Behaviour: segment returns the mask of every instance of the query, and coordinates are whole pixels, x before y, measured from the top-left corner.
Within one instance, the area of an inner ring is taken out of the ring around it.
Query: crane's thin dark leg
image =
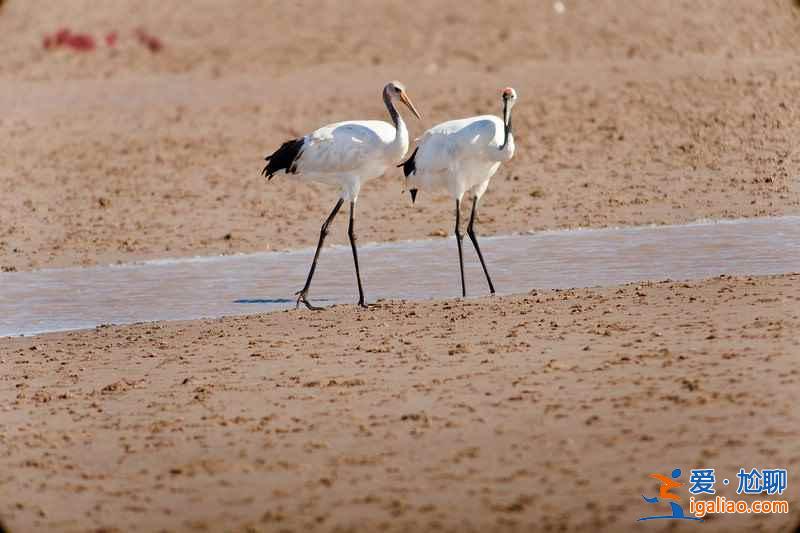
[[[298,297],[297,302],[297,306],[298,308],[301,302],[309,309],[314,310],[318,310],[322,308],[314,306],[307,300],[307,294],[315,271],[319,255],[325,238],[328,232],[328,227],[335,217],[342,205],[344,200],[340,198],[332,211],[321,227],[320,237],[307,279],[303,289],[297,292]]]
[[[351,200],[350,207],[350,213],[348,233],[352,250],[358,287],[359,295],[359,300],[358,305],[362,307],[366,307],[360,274],[356,243],[356,237],[354,229],[354,218],[355,202]]]
[[[463,256],[462,249],[462,244],[463,234],[460,233],[460,200],[456,199],[456,211],[455,234],[457,241],[459,257],[460,274],[461,278],[462,293],[462,297],[466,297]]]
[[[474,246],[482,266],[490,289],[491,294],[495,294],[495,290],[480,249],[474,229],[474,224],[479,197],[476,196],[473,202],[471,214],[467,230],[467,232]]]

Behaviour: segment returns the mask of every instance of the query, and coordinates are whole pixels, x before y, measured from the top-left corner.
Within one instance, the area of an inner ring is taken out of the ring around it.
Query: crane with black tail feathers
[[[409,136],[407,128],[395,105],[397,101],[403,103],[417,118],[421,117],[409,97],[402,83],[393,80],[383,88],[383,100],[393,123],[371,120],[338,122],[322,127],[303,137],[286,141],[274,152],[265,158],[267,163],[261,173],[269,180],[282,170],[296,179],[338,186],[341,195],[322,226],[316,250],[305,285],[297,294],[297,307],[302,303],[310,309],[320,309],[309,302],[308,293],[318,260],[329,226],[344,203],[350,202],[350,213],[348,234],[352,250],[359,295],[358,305],[366,308],[366,303],[360,275],[354,224],[356,203],[362,184],[368,180],[380,176],[404,159],[409,146]]]

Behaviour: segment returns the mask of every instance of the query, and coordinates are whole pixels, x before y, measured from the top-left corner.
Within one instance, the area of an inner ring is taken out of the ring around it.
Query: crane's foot
[[[302,303],[310,310],[318,311],[324,309],[321,307],[315,306],[310,303],[307,298],[307,288],[302,290],[295,293],[298,297],[297,301],[296,308],[299,308],[299,305]]]

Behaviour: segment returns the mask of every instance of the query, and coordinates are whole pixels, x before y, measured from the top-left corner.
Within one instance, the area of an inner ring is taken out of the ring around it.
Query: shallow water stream
[[[26,334],[146,321],[202,318],[256,313],[294,307],[293,293],[303,285],[314,249],[296,251],[152,261],[115,266],[55,269],[0,274],[0,336]],[[800,271],[800,217],[793,216],[678,225],[586,230],[549,231],[530,234],[481,238],[481,245],[499,294],[526,292],[534,288],[555,288],[603,286],[643,280],[698,279],[722,274],[759,275]],[[455,238],[360,246],[359,258],[368,301],[384,298],[424,299],[460,296]],[[309,295],[313,304],[352,303],[358,298],[349,246],[337,246],[323,250]],[[468,296],[487,295],[488,289],[470,241],[465,237],[464,248]]]

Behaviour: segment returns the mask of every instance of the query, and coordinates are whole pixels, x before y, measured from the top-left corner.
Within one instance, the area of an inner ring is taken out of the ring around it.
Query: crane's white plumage
[[[267,164],[262,173],[269,178],[282,169],[287,174],[295,174],[297,179],[313,181],[340,186],[341,198],[346,201],[356,201],[361,186],[365,181],[380,176],[404,157],[409,145],[409,136],[407,128],[402,118],[395,108],[394,101],[398,100],[405,104],[419,118],[418,113],[406,93],[403,85],[398,82],[391,82],[384,87],[383,98],[394,124],[376,120],[346,121],[326,125],[303,137],[285,142],[278,150],[266,158]]]
[[[515,150],[514,135],[509,132],[507,143],[504,147],[505,125],[502,119],[492,115],[484,115],[462,119],[452,120],[436,125],[428,130],[420,137],[418,147],[413,159],[414,171],[406,177],[408,189],[445,189],[455,198],[460,200],[467,191],[479,199],[485,191],[489,182],[498,169],[501,163],[509,160],[513,157]]]
[[[327,125],[305,136],[302,148],[296,160],[296,172],[298,178],[340,186],[343,200],[348,201],[356,200],[361,186],[365,181],[381,175],[403,158],[409,148],[409,133],[402,120],[397,128],[385,121],[349,121]]]
[[[491,292],[495,292],[478,245],[473,228],[477,204],[487,188],[491,179],[502,163],[511,159],[516,151],[511,124],[511,110],[517,98],[515,89],[507,88],[502,92],[503,110],[503,119],[490,115],[484,115],[444,122],[433,127],[423,134],[413,154],[403,165],[408,187],[414,202],[418,189],[445,189],[456,201],[456,225],[455,232],[458,244],[462,284],[462,295],[466,295],[464,283],[460,227],[460,205],[464,195],[468,193],[473,199],[472,213],[467,231],[476,249],[488,281]]]
[[[352,248],[359,292],[359,304],[365,306],[359,271],[354,226],[355,205],[362,183],[381,175],[405,157],[409,144],[409,133],[403,120],[393,103],[398,100],[407,106],[416,117],[421,118],[400,82],[390,82],[383,89],[383,99],[393,123],[373,120],[340,122],[324,126],[305,136],[287,141],[277,150],[266,158],[267,164],[261,173],[270,179],[281,170],[297,179],[314,181],[338,186],[340,190],[340,199],[322,227],[316,253],[304,288],[298,292],[298,307],[301,301],[308,307],[314,309],[307,299],[307,294],[328,226],[338,212],[344,200],[350,202],[350,223],[348,232]]]

